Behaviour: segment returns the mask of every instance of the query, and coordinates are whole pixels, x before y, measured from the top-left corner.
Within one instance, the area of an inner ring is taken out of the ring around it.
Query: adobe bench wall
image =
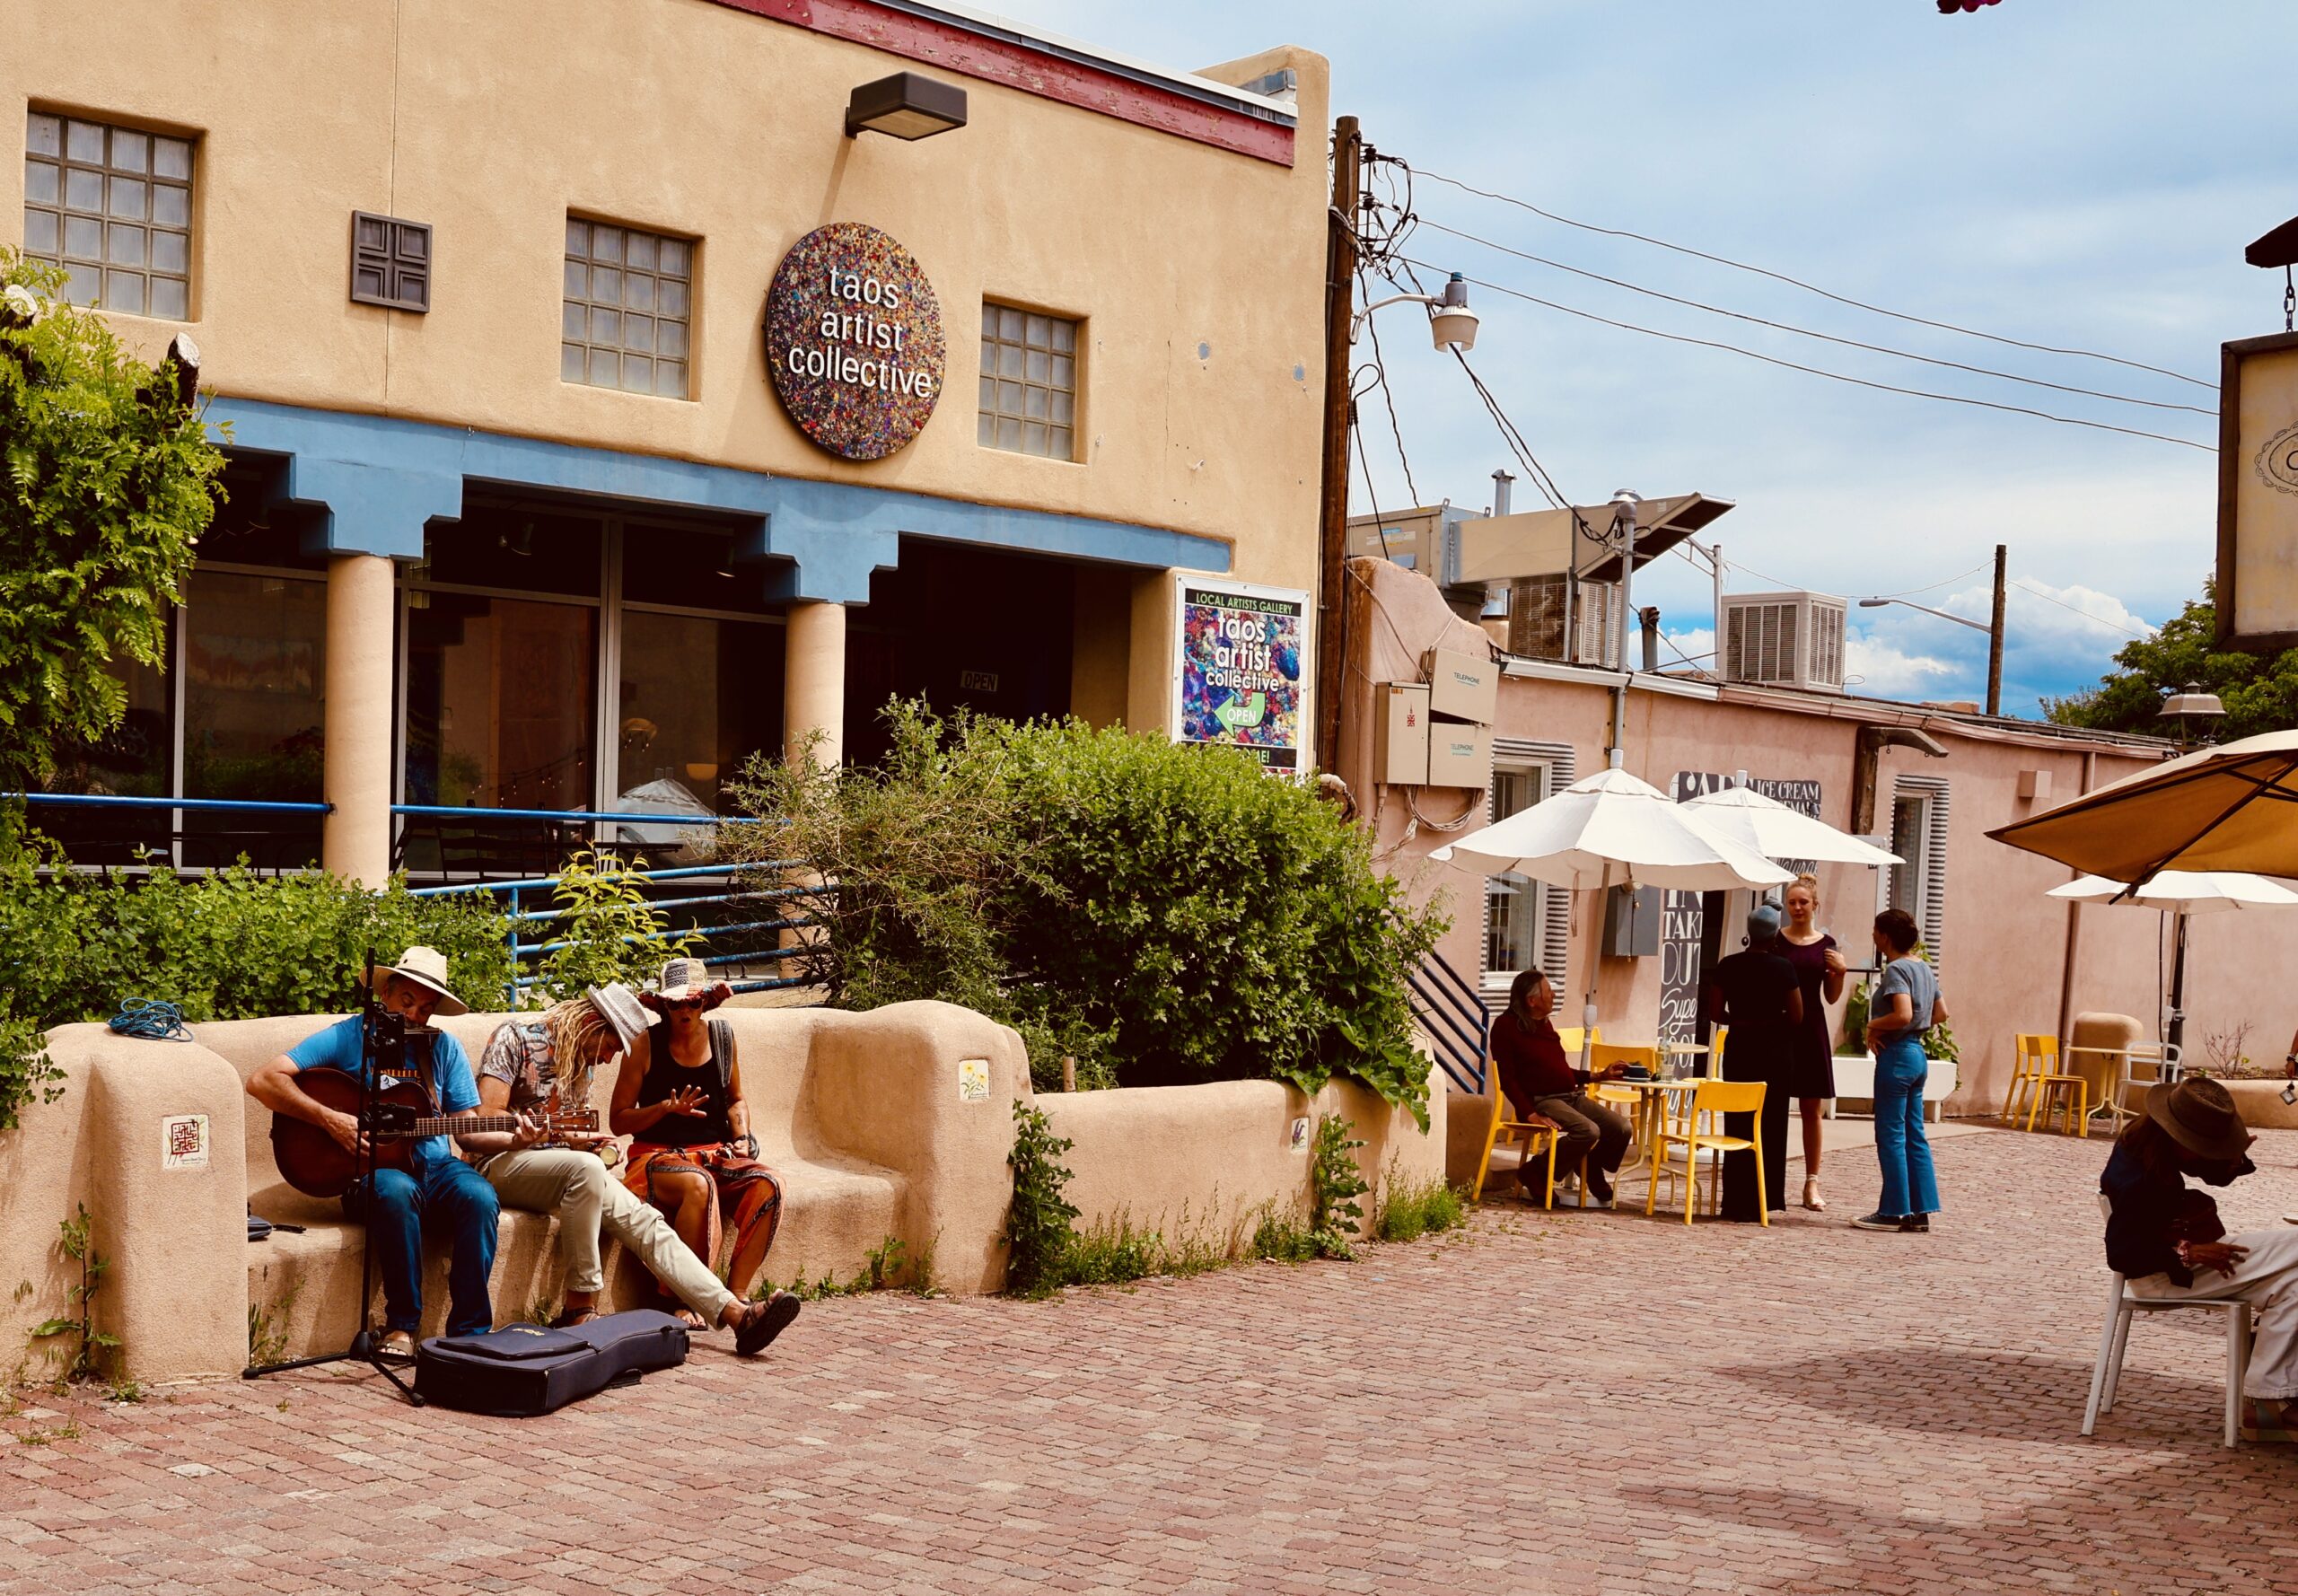
[[[337,1017],[299,1016],[199,1024],[189,1044],[122,1039],[98,1024],[62,1026],[48,1033],[49,1054],[66,1074],[62,1099],[28,1108],[19,1130],[0,1135],[0,1335],[21,1346],[33,1323],[63,1312],[72,1276],[57,1248],[59,1223],[86,1203],[98,1249],[112,1259],[95,1300],[96,1327],[121,1337],[122,1373],[145,1381],[236,1374],[247,1359],[250,1306],[266,1312],[288,1356],[344,1346],[357,1325],[358,1237],[335,1201],[308,1198],[282,1183],[271,1155],[268,1111],[245,1095],[242,1081],[259,1066]],[[915,1002],[860,1014],[821,1010],[729,1010],[762,1158],[785,1178],[785,1217],[767,1269],[776,1278],[859,1271],[868,1250],[893,1235],[915,1254],[932,1246],[941,1284],[963,1294],[994,1290],[1002,1283],[1013,1099],[1029,1092],[1025,1052],[1013,1031],[953,1004]],[[505,1209],[492,1288],[498,1319],[506,1323],[559,1293],[555,1218]],[[194,1167],[168,1167],[162,1144],[167,1120],[206,1116],[206,1157]],[[426,1248],[425,1334],[435,1333],[446,1303],[443,1251]],[[471,1014],[440,1022],[474,1057],[503,1016]],[[644,1285],[643,1275],[609,1258],[609,1305]],[[987,1061],[987,1097],[960,1097],[960,1062]],[[308,1225],[249,1244],[243,1215]],[[594,1083],[595,1105],[606,1109],[613,1071]]]
[[[57,1027],[48,1044],[66,1078],[58,1101],[29,1106],[19,1130],[0,1134],[0,1337],[19,1347],[33,1324],[65,1312],[73,1276],[57,1249],[58,1224],[85,1202],[98,1248],[113,1260],[95,1299],[95,1328],[121,1337],[121,1373],[147,1381],[236,1374],[247,1360],[250,1308],[261,1311],[285,1357],[342,1347],[357,1326],[358,1234],[332,1199],[309,1199],[281,1182],[269,1146],[270,1112],[244,1095],[243,1078],[336,1017],[294,1016],[197,1025],[193,1043],[137,1041],[93,1024]],[[956,1005],[917,1002],[871,1011],[729,1009],[760,1153],[785,1179],[785,1215],[766,1268],[771,1279],[852,1277],[889,1235],[915,1256],[932,1249],[937,1284],[961,1295],[996,1290],[1003,1281],[1014,1100],[1031,1096],[1025,1054],[1014,1032]],[[1309,1153],[1291,1147],[1292,1121],[1338,1112],[1368,1144],[1355,1154],[1368,1180],[1423,1180],[1442,1173],[1444,1101],[1435,1094],[1431,1135],[1354,1083],[1333,1083],[1313,1100],[1271,1082],[1053,1095],[1040,1100],[1057,1133],[1072,1138],[1070,1193],[1084,1226],[1122,1221],[1175,1241],[1248,1239],[1259,1209],[1299,1215],[1307,1200]],[[563,1281],[553,1217],[504,1209],[492,1291],[498,1323],[558,1299]],[[206,1158],[179,1168],[165,1158],[163,1126],[187,1115],[206,1117]],[[651,1287],[642,1270],[609,1247],[607,1305],[627,1304]],[[446,1302],[443,1249],[426,1248],[425,1334],[436,1333]],[[475,1058],[502,1014],[441,1021]],[[309,1226],[247,1243],[244,1215]],[[962,1093],[960,1063],[988,1061],[987,1098]],[[593,1101],[603,1113],[614,1084],[611,1065],[594,1082]]]

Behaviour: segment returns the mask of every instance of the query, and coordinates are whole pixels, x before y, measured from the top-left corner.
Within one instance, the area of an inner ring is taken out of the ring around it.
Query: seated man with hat
[[[489,1285],[497,1240],[498,1204],[495,1191],[475,1169],[456,1156],[450,1137],[442,1134],[412,1142],[408,1171],[384,1167],[343,1195],[346,1215],[365,1222],[383,1285],[386,1328],[377,1355],[396,1361],[412,1361],[420,1313],[423,1231],[443,1231],[452,1238],[448,1335],[484,1333],[494,1329]],[[466,1053],[452,1036],[429,1029],[434,1014],[455,1015],[469,1012],[449,986],[446,959],[436,949],[411,946],[397,963],[375,968],[374,1001],[406,1026],[407,1057],[441,1117],[460,1117],[478,1110],[480,1101]],[[365,1066],[362,1015],[354,1014],[328,1027],[257,1070],[245,1083],[248,1093],[274,1112],[317,1125],[355,1157],[364,1152],[356,1116],[326,1107],[301,1089],[296,1078],[305,1069],[333,1068],[358,1079]]]
[[[801,1301],[792,1293],[778,1290],[764,1302],[744,1302],[680,1238],[662,1215],[608,1173],[607,1156],[618,1156],[612,1136],[569,1134],[546,1140],[542,1119],[561,1103],[575,1109],[590,1102],[595,1068],[620,1054],[627,1069],[645,1069],[647,1029],[657,1020],[627,987],[616,983],[556,1004],[537,1016],[504,1022],[481,1053],[478,1090],[485,1109],[499,1113],[506,1108],[522,1119],[520,1130],[478,1133],[463,1141],[479,1158],[478,1168],[504,1206],[560,1216],[559,1244],[568,1269],[563,1309],[553,1328],[578,1325],[596,1316],[595,1298],[605,1284],[601,1254],[601,1228],[616,1236],[702,1322],[734,1329],[739,1355],[756,1355],[796,1316]]]
[[[2257,1329],[2244,1383],[2243,1435],[2250,1439],[2298,1440],[2298,1227],[2284,1226],[2227,1237],[2208,1195],[2185,1188],[2184,1175],[2219,1187],[2256,1171],[2246,1153],[2253,1141],[2230,1093],[2215,1080],[2198,1077],[2153,1086],[2146,1094],[2145,1113],[2121,1134],[2099,1183],[2109,1208],[2105,1240],[2109,1266],[2124,1275],[2133,1294],[2149,1298],[2243,1299],[2251,1303]]]

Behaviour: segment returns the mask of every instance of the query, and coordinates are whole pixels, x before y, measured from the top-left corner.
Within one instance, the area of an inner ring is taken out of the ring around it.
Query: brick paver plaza
[[[2091,1190],[2106,1144],[1994,1133],[1942,1141],[1937,1152],[1951,1215],[1929,1238],[1865,1235],[1843,1223],[1877,1188],[1872,1154],[1838,1156],[1832,1211],[1760,1231],[1488,1206],[1467,1237],[1371,1250],[1355,1265],[1258,1266],[1034,1303],[881,1296],[815,1304],[763,1365],[712,1345],[678,1370],[541,1420],[496,1421],[402,1407],[373,1380],[318,1372],[185,1389],[119,1407],[39,1395],[6,1428],[83,1431],[0,1459],[0,1590],[356,1592],[1160,1591],[2298,1592],[2297,1453],[2218,1445],[2219,1319],[2153,1319],[2136,1329],[2122,1401],[2089,1443],[2077,1434],[2104,1289]],[[2298,1211],[2298,1136],[2267,1136],[2258,1175],[2224,1194],[2236,1229]]]

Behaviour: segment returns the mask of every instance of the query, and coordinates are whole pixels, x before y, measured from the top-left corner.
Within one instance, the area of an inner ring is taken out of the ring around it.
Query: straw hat
[[[445,956],[435,949],[421,945],[410,946],[397,963],[376,966],[376,972],[394,975],[434,993],[439,1000],[434,1013],[441,1017],[468,1013],[468,1005],[456,996],[449,985],[448,968]],[[357,978],[364,987],[367,982],[367,974],[364,969]]]
[[[2153,1086],[2146,1093],[2145,1109],[2149,1117],[2180,1145],[2207,1159],[2230,1160],[2242,1156],[2256,1138],[2245,1129],[2233,1098],[2218,1081],[2206,1077],[2195,1077]]]
[[[646,1030],[658,1022],[658,1017],[643,1004],[638,995],[624,983],[615,982],[602,988],[595,986],[586,987],[585,999],[615,1032],[624,1051],[627,1051]]]
[[[706,1008],[715,1008],[731,995],[731,987],[715,979],[702,960],[680,957],[664,962],[652,992],[645,995],[653,1007],[656,1004],[678,1003],[699,997]]]

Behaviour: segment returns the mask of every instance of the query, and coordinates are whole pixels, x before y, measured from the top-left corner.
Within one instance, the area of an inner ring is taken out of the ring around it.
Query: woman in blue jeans
[[[1886,963],[1872,1000],[1864,1040],[1876,1059],[1873,1095],[1876,1142],[1881,1170],[1881,1196],[1876,1211],[1852,1223],[1863,1230],[1926,1232],[1929,1215],[1940,1211],[1933,1162],[1924,1128],[1922,1103],[1929,1065],[1920,1040],[1926,1030],[1950,1018],[1930,964],[1912,954],[1919,936],[1912,917],[1904,911],[1892,908],[1876,916],[1873,934],[1876,950]]]

